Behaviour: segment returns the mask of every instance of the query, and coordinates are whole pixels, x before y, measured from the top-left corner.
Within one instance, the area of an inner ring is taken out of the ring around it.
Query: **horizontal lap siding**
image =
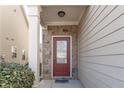
[[[85,19],[80,23],[84,23],[79,25],[78,40],[78,65],[79,69],[78,70],[79,78],[85,87],[124,87],[124,6],[89,6],[86,11]]]

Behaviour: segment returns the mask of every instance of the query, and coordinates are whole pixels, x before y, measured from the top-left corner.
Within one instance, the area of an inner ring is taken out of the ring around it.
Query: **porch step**
[[[55,79],[55,83],[69,83],[69,80],[67,79],[62,79],[64,78],[60,79]]]

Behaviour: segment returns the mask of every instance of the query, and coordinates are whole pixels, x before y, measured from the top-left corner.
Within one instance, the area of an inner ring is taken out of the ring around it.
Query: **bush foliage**
[[[0,63],[0,87],[7,88],[28,88],[32,87],[34,79],[34,74],[31,70],[31,69],[26,66],[21,65],[16,63],[7,63],[4,62]]]

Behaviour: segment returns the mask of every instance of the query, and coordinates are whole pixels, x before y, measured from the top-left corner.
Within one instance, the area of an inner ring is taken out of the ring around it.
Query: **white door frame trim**
[[[53,35],[52,38],[52,45],[51,49],[52,53],[51,58],[51,78],[72,78],[72,36],[70,35]],[[54,77],[53,74],[53,38],[55,37],[69,37],[70,39],[70,76],[60,76]]]

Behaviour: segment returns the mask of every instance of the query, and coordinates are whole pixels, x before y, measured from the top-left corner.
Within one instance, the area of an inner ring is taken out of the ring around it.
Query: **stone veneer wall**
[[[77,59],[77,26],[75,25],[73,26],[48,26],[47,30],[43,30],[43,78],[46,79],[50,79],[51,77],[51,61],[52,63],[51,57],[52,51],[51,53],[52,49],[52,42],[51,44],[52,39],[52,35],[71,35],[72,37],[72,73],[73,79],[77,79],[77,71],[78,73],[77,68],[77,62],[78,64]]]

